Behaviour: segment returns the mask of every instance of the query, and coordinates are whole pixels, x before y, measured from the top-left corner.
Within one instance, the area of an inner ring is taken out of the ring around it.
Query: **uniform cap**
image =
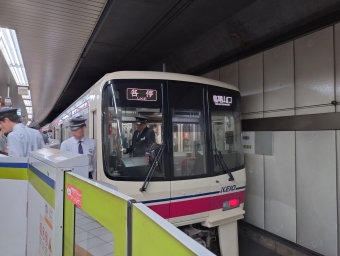
[[[17,109],[15,108],[4,108],[0,110],[0,121],[3,121],[5,117],[9,117],[12,116],[17,115]]]
[[[70,120],[70,129],[73,131],[77,130],[84,126],[86,126],[86,123],[85,123],[87,119],[78,117],[76,118],[74,118]]]
[[[147,117],[143,116],[135,116],[136,121],[135,119],[136,124],[140,124],[145,123],[148,121]]]

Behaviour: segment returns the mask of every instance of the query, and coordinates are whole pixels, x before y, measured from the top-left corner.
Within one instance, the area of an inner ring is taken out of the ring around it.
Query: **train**
[[[241,96],[236,86],[202,77],[165,72],[121,71],[107,74],[81,96],[49,125],[54,134],[54,138],[61,142],[72,136],[69,127],[69,119],[80,116],[87,119],[87,136],[96,140],[97,148],[97,180],[114,185],[121,192],[134,198],[148,207],[203,245],[209,248],[212,242],[218,238],[222,255],[238,255],[237,220],[243,218],[246,183],[245,161],[242,148],[241,105]],[[133,133],[136,129],[135,116],[143,116],[148,118],[148,126],[154,128],[157,145],[143,156],[134,157],[130,154],[123,154],[123,149],[131,146]]]

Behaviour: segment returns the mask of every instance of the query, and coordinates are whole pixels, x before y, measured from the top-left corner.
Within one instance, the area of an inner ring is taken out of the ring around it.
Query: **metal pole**
[[[167,64],[163,63],[163,72],[166,72],[166,65]]]
[[[132,256],[132,220],[132,208],[134,203],[137,203],[137,201],[133,199],[127,201],[127,256]]]

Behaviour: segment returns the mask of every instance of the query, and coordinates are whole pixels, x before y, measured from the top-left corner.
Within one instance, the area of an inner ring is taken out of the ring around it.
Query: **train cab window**
[[[244,167],[244,158],[242,150],[241,135],[242,130],[241,125],[240,96],[239,92],[227,89],[210,87],[208,93],[210,114],[211,118],[212,144],[214,164],[214,171],[217,172],[237,170]]]
[[[103,92],[103,128],[103,155],[104,169],[106,176],[111,179],[140,181],[145,179],[152,165],[156,158],[159,159],[153,173],[153,180],[164,180],[165,176],[163,165],[162,157],[157,158],[157,154],[161,148],[163,132],[162,96],[161,83],[156,81],[123,80],[113,82],[106,87]]]
[[[191,177],[193,176],[206,174],[205,147],[204,125],[203,124],[204,117],[203,113],[204,105],[203,87],[198,85],[171,81],[173,82],[169,82],[169,100],[172,117],[172,126],[173,170],[175,178]]]

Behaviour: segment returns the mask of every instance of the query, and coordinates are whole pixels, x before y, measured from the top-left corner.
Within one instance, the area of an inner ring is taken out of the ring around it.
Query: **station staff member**
[[[42,137],[39,132],[24,125],[20,121],[20,116],[17,115],[17,109],[11,108],[6,108],[1,110],[0,111],[0,124],[2,128],[6,133],[11,132],[8,136],[7,140],[8,146],[8,156],[13,157],[28,157],[29,152],[44,148],[44,142]]]
[[[132,144],[129,148],[125,149],[123,149],[123,153],[127,154],[128,153],[132,153],[134,157],[142,156],[145,155],[146,151],[149,150],[152,145],[155,144],[155,132],[151,129],[147,127],[147,118],[143,116],[136,116],[135,119],[136,119],[137,129],[134,133],[132,139]]]
[[[4,131],[0,125],[0,155],[6,155],[6,157],[8,153],[7,144],[7,138],[4,134]]]
[[[75,153],[83,154],[88,155],[89,159],[89,179],[96,179],[96,163],[97,159],[96,146],[96,142],[92,139],[85,136],[86,124],[86,119],[78,117],[70,120],[70,129],[73,136],[70,138],[62,142],[60,149],[62,151],[67,151]]]

